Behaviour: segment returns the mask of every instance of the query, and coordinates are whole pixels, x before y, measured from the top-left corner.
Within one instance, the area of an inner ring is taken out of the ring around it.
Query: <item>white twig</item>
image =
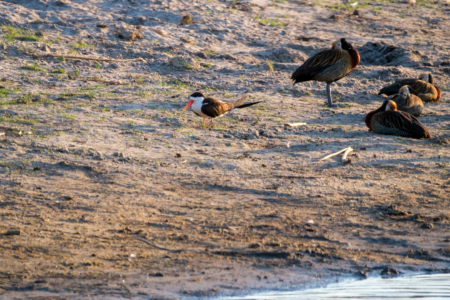
[[[307,125],[307,123],[302,122],[300,123],[286,123],[283,125],[291,127],[296,127],[304,125]]]
[[[348,149],[353,150],[351,147],[347,147],[349,148],[346,148],[335,153],[329,155],[319,160],[319,161],[323,161],[330,158],[335,156],[341,153],[350,150]]]
[[[342,163],[344,164],[348,164],[351,163],[351,159],[347,159],[347,155],[354,150],[350,147],[344,152],[342,159]]]

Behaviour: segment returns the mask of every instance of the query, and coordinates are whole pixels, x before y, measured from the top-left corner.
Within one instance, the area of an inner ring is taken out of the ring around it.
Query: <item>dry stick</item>
[[[322,161],[330,158],[339,154],[348,150],[349,149],[351,149],[351,147],[347,147],[349,148],[346,148],[335,153],[329,155],[319,160],[320,161]]]
[[[109,81],[96,78],[86,77],[78,77],[82,80],[89,81],[101,82],[102,83],[114,85],[124,85],[128,84],[128,83],[117,81]]]
[[[343,164],[347,164],[351,163],[351,159],[347,159],[347,155],[352,151],[354,150],[350,147],[344,152],[344,154],[342,158],[342,162]]]
[[[283,125],[291,127],[296,127],[304,125],[307,125],[307,123],[302,122],[300,123],[287,123]]]
[[[273,176],[278,178],[295,179],[312,179],[323,178],[320,176],[313,176],[291,175],[275,175]]]
[[[208,252],[199,250],[191,249],[170,249],[162,247],[148,241],[148,240],[138,237],[135,238],[151,246],[160,250],[166,251],[174,253],[189,252],[203,253],[205,254],[212,255]]]
[[[37,55],[33,54],[32,56],[35,58],[39,58],[54,57],[58,58],[59,57],[70,59],[79,60],[101,61],[110,62],[120,62],[139,61],[146,62],[143,58],[127,59],[114,59],[96,58],[80,56],[62,55],[49,54],[41,55]]]

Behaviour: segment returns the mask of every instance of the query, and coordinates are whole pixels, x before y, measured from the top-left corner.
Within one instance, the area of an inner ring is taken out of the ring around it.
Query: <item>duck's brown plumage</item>
[[[416,117],[420,116],[423,112],[424,106],[422,100],[416,95],[412,94],[413,90],[408,86],[404,86],[400,89],[399,94],[394,95],[391,100],[395,102],[399,111],[403,111],[408,113]]]
[[[299,82],[303,82],[313,80],[327,83],[327,89],[328,105],[333,106],[331,98],[331,92],[330,87],[331,83],[339,80],[344,77],[358,65],[360,61],[360,57],[358,51],[352,47],[353,46],[343,38],[333,43],[333,49],[324,50],[311,57],[292,74],[291,78],[294,82],[294,85]]]
[[[440,100],[441,94],[441,90],[434,84],[434,80],[431,74],[429,74],[428,77],[429,78],[428,82],[418,79],[414,79],[410,78],[401,80],[395,83],[385,87],[380,90],[379,95],[385,94],[388,95],[393,95],[398,93],[401,87],[407,85],[411,87],[414,91],[410,92],[416,95],[422,99],[422,101],[429,102],[436,102]]]
[[[348,50],[330,49],[321,51],[310,58],[292,74],[291,78],[294,82],[294,85],[299,82],[303,82],[312,80],[330,83],[337,81],[345,76],[359,64],[360,60],[359,54],[356,49],[352,48]]]
[[[366,116],[365,121],[366,124],[370,130],[376,133],[402,136],[420,139],[422,138],[427,139],[431,137],[428,131],[425,127],[417,118],[406,112],[400,111],[396,111],[395,103],[391,100],[386,100],[380,108],[371,112]],[[386,110],[389,101],[390,107],[394,106],[394,110]]]

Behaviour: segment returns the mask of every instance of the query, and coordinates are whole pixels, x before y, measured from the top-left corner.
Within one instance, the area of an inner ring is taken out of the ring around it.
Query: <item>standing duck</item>
[[[395,83],[385,87],[380,90],[379,95],[384,94],[389,95],[393,95],[399,92],[401,87],[407,85],[411,87],[411,93],[415,94],[425,102],[438,102],[441,96],[441,90],[434,84],[434,80],[431,73],[428,74],[424,73],[420,75],[419,79],[405,79],[395,82]]]
[[[386,100],[379,109],[371,112],[365,117],[365,122],[369,129],[375,133],[403,136],[420,139],[422,138],[427,139],[431,137],[428,131],[420,121],[415,117],[406,112],[396,110],[397,108],[396,103],[391,100]]]
[[[332,49],[323,50],[310,58],[292,74],[291,78],[294,82],[294,85],[299,82],[311,81],[312,80],[324,82],[327,84],[326,88],[329,107],[337,107],[338,105],[332,103],[331,94],[331,83],[339,80],[344,77],[358,65],[360,61],[360,57],[358,51],[352,47],[352,45],[343,38],[332,43]]]
[[[190,97],[189,101],[183,110],[184,111],[192,106],[192,111],[197,115],[203,117],[203,126],[205,126],[206,117],[211,119],[211,126],[213,122],[213,119],[224,115],[231,111],[231,110],[238,109],[254,105],[259,103],[262,101],[256,102],[244,103],[248,99],[248,95],[246,95],[240,99],[234,102],[228,102],[222,101],[212,98],[206,98],[203,94],[199,92],[194,92]]]
[[[398,94],[394,96],[391,100],[395,102],[399,111],[403,111],[417,117],[423,113],[424,106],[422,100],[416,95],[411,93],[410,90],[415,92],[407,85],[401,87]]]

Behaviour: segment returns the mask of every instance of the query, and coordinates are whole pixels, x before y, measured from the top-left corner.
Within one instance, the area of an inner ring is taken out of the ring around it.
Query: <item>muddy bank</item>
[[[353,8],[334,1],[254,1],[246,3],[215,1],[122,1],[18,1],[0,2],[1,42],[0,129],[0,185],[0,298],[44,297],[80,298],[84,297],[179,298],[232,294],[254,289],[302,286],[351,275],[364,277],[367,273],[448,269],[450,257],[449,206],[450,121],[448,103],[450,81],[448,4],[420,0],[415,6],[390,1],[365,3]],[[433,136],[428,141],[371,134],[364,124],[365,113],[378,107],[385,98],[377,95],[379,88],[400,77],[416,77],[423,72],[432,72],[443,93],[440,103],[425,105],[425,113],[420,119]],[[333,97],[346,108],[330,109],[325,106],[325,85],[309,81],[293,87],[289,77],[298,65],[339,37],[346,37],[361,52],[362,61],[356,70],[332,86]],[[190,94],[197,89],[220,99],[236,100],[246,93],[262,103],[220,118],[211,130],[201,128],[201,119],[190,112],[181,112]],[[349,146],[355,149],[349,165],[343,165],[339,157],[320,163],[318,159]],[[79,56],[107,59],[111,61],[89,61],[62,57]],[[307,122],[305,126],[291,128],[283,125],[288,122]]]

